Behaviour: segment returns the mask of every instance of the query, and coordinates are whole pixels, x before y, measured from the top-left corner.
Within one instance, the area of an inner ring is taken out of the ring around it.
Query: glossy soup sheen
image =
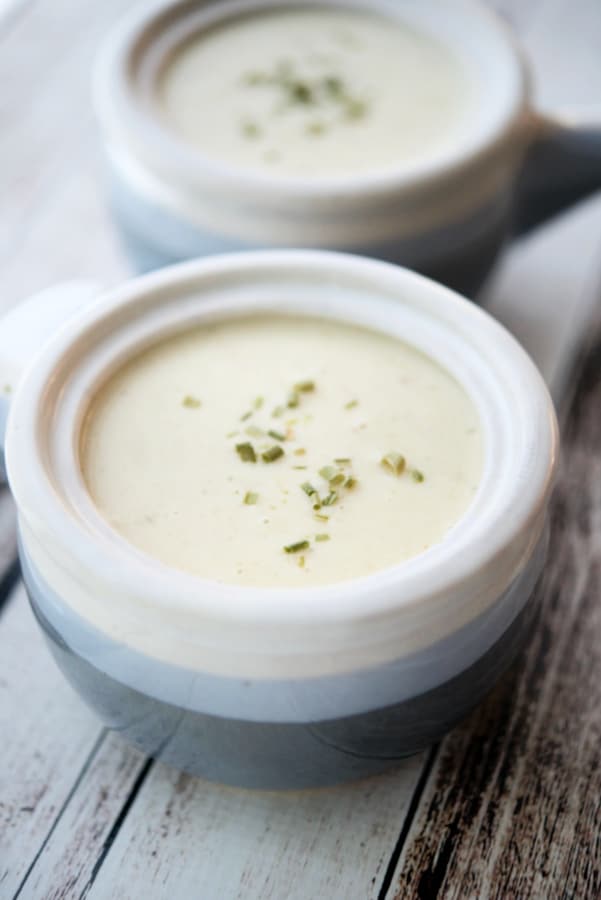
[[[263,315],[197,328],[167,339],[133,358],[101,387],[88,410],[81,439],[81,465],[90,493],[103,517],[132,544],[170,566],[220,582],[271,587],[321,585],[361,576],[406,560],[440,541],[467,508],[478,487],[482,466],[482,439],[477,412],[461,386],[435,362],[400,341],[366,329],[316,319]]]
[[[388,168],[422,159],[454,142],[464,129],[474,100],[474,88],[462,61],[435,39],[397,20],[357,10],[307,9],[290,8],[240,16],[190,38],[165,64],[157,84],[158,104],[165,123],[204,154],[216,160],[247,168],[289,175],[320,176],[343,175]]]

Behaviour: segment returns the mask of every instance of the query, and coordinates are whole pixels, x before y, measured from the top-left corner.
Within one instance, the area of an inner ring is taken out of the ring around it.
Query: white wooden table
[[[0,492],[0,899],[74,898],[152,900],[156,898],[365,900],[369,898],[601,898],[601,328],[601,198],[593,199],[513,249],[494,277],[485,302],[532,351],[560,400],[564,423],[564,466],[555,502],[551,562],[540,589],[543,612],[529,651],[486,703],[439,745],[388,775],[332,790],[279,794],[246,792],[208,784],[148,760],[101,727],[67,685],[49,656],[26,602],[15,559],[14,511],[7,491]],[[101,168],[89,94],[89,65],[95,49],[115,17],[129,5],[125,0],[11,0],[0,3],[0,310],[59,279],[85,275],[111,285],[129,273],[104,204]],[[497,0],[495,4],[517,28],[534,64],[537,96],[546,108],[601,102],[601,0]]]

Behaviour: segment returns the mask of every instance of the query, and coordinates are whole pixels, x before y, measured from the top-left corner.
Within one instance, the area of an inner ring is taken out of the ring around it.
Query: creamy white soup
[[[463,62],[442,43],[395,19],[357,10],[291,7],[236,17],[190,38],[165,64],[158,82],[158,98],[164,120],[183,138],[211,158],[240,166],[290,175],[321,176],[350,174],[391,167],[425,157],[455,141],[464,128],[474,99],[472,84]]]
[[[482,468],[482,440],[477,411],[461,386],[431,359],[394,338],[353,326],[307,318],[262,315],[195,329],[169,339],[133,358],[100,388],[88,411],[81,439],[81,463],[88,488],[103,517],[132,544],[170,566],[217,581],[260,586],[304,586],[339,582],[399,563],[438,543],[468,507],[478,486]]]

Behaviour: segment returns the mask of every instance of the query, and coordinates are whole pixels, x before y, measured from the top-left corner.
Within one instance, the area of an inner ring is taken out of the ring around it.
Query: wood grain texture
[[[75,900],[85,895],[105,854],[109,852],[115,832],[136,794],[136,785],[144,778],[149,766],[143,755],[126,745],[118,736],[103,732],[79,777],[69,800],[56,820],[24,878],[14,900]]]
[[[543,610],[529,650],[514,672],[467,722],[444,741],[401,856],[390,898],[498,898],[504,900],[527,898],[598,898],[601,892],[601,556],[601,332],[586,361],[564,432],[564,461],[555,498],[549,564],[537,593]]]
[[[0,897],[13,897],[32,861],[47,837],[79,776],[95,751],[102,729],[72,691],[52,660],[28,606],[24,590],[18,588],[0,614],[0,734],[2,738],[0,761]]]
[[[304,900],[310,898],[333,900],[375,900],[423,763],[422,755],[406,761],[395,773],[335,789],[277,793],[247,791],[214,785],[157,765],[145,783],[88,895],[88,900],[136,900],[141,897],[212,898],[260,898],[264,900]]]

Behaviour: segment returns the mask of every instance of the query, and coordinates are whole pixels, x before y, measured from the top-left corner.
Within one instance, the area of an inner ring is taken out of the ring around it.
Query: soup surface
[[[464,130],[473,101],[473,88],[464,65],[449,48],[399,21],[359,10],[301,9],[292,7],[237,17],[191,37],[165,64],[158,80],[158,100],[165,122],[205,155],[234,165],[290,175],[319,176],[342,175],[389,168],[425,157],[455,141]]]
[[[319,320],[265,314],[197,328],[163,341],[130,360],[101,387],[87,412],[79,452],[87,486],[103,517],[132,544],[170,566],[222,582],[261,586],[300,586],[326,584],[364,575],[410,558],[438,542],[465,511],[477,490],[482,468],[483,449],[478,414],[462,387],[431,359],[394,338],[354,326]]]

